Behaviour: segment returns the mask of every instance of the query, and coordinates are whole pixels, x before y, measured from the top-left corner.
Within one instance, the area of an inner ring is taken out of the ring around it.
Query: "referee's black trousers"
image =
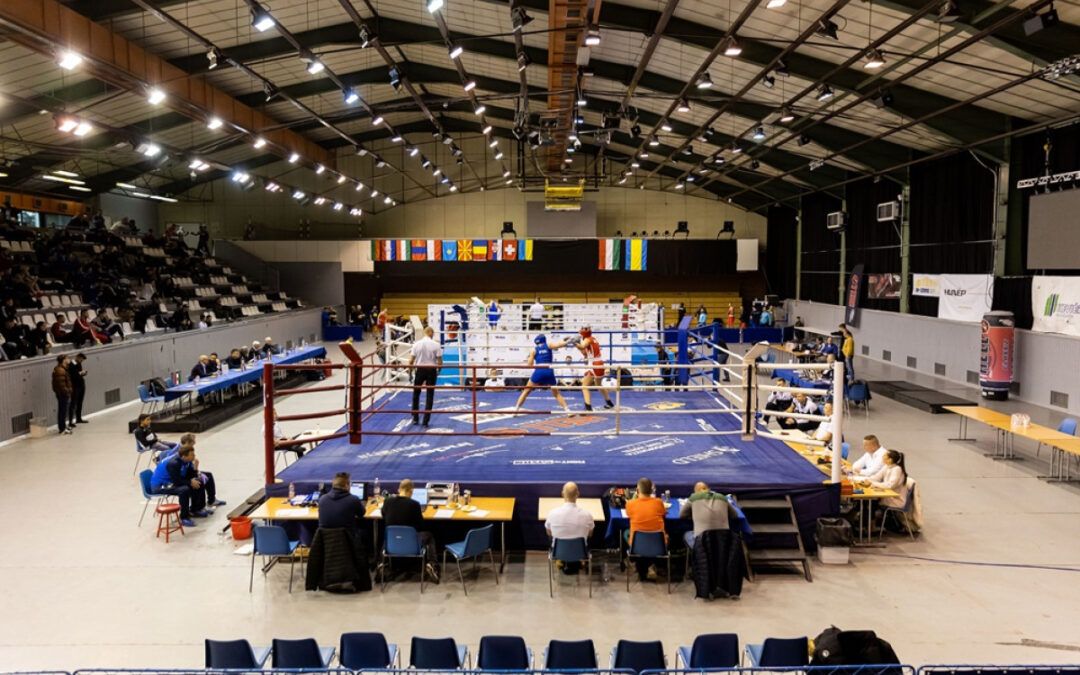
[[[420,387],[424,387],[424,391],[426,391],[425,412],[422,423],[424,426],[428,426],[430,419],[430,412],[433,405],[434,389],[437,379],[437,367],[419,367],[415,369],[414,382],[414,386],[418,388],[413,389],[412,399],[413,423],[419,422],[419,402],[421,391]]]

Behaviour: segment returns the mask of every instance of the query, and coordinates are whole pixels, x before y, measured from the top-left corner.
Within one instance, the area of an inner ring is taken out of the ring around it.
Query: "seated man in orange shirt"
[[[653,496],[653,485],[650,479],[643,477],[637,482],[637,498],[627,501],[626,510],[630,525],[627,544],[632,545],[634,534],[638,531],[664,531],[666,511],[662,500]],[[655,571],[652,567],[654,563],[654,559],[637,559],[635,563],[640,581],[644,581],[648,578],[655,578]]]

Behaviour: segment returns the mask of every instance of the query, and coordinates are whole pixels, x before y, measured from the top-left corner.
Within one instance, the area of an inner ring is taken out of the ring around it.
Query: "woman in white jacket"
[[[862,484],[877,488],[890,489],[897,493],[898,497],[887,497],[880,500],[880,506],[903,509],[909,497],[907,487],[907,477],[903,454],[895,450],[888,450],[884,457],[884,465],[878,472],[859,481]]]

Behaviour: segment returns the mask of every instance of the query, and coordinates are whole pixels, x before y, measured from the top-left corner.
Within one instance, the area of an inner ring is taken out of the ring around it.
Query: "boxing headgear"
[[[534,343],[538,346],[546,345],[546,337],[543,335],[539,335],[534,339]]]
[[[591,328],[587,326],[580,329],[579,332],[582,338],[587,338],[591,337]]]

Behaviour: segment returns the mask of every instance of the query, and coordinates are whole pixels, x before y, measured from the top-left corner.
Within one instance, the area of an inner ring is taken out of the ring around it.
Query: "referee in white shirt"
[[[442,364],[442,349],[433,339],[434,331],[431,326],[424,328],[424,337],[412,345],[409,362],[409,366],[415,366],[414,375],[412,401],[412,424],[420,424],[419,411],[420,387],[425,387],[426,393],[425,413],[422,424],[425,428],[429,426],[431,409],[433,404],[434,392],[438,371]]]
[[[543,329],[543,320],[544,306],[537,297],[534,302],[530,307],[529,311],[528,330],[531,331],[538,331]]]

